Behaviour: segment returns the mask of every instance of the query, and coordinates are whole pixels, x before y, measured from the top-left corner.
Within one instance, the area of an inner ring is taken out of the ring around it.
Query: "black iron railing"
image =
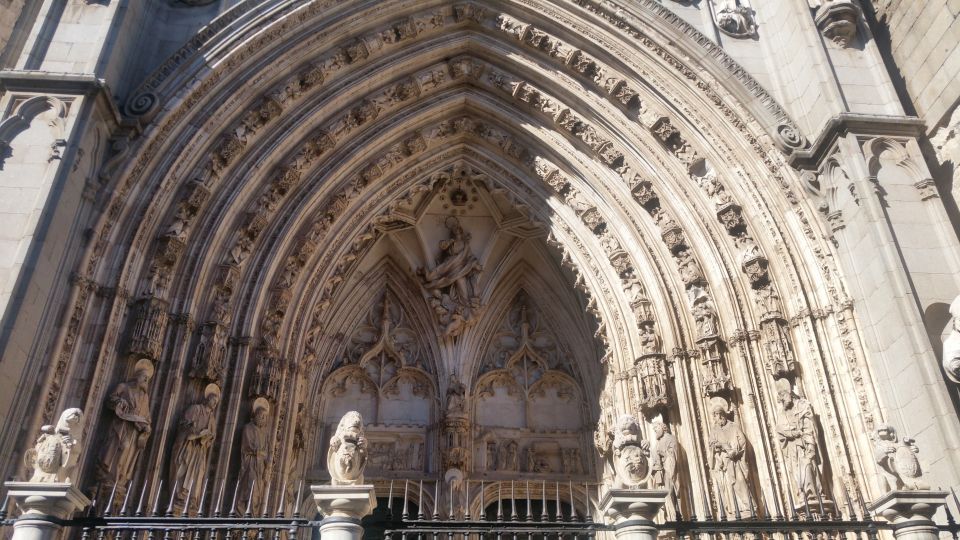
[[[367,540],[506,540],[589,539],[613,528],[594,513],[598,486],[564,484],[556,482],[485,482],[466,483],[462,500],[474,500],[473,509],[455,507],[450,496],[441,499],[441,482],[405,481],[394,491],[393,482],[372,516],[364,520]],[[290,516],[285,516],[282,510],[272,514],[254,515],[249,507],[240,512],[234,506],[222,512],[219,507],[205,508],[202,500],[198,510],[184,510],[171,503],[163,507],[157,497],[152,509],[137,508],[128,510],[124,503],[111,515],[112,499],[102,505],[93,504],[85,514],[61,522],[72,532],[71,537],[92,540],[306,540],[314,539],[321,521],[301,516],[299,503],[295,504]],[[656,527],[661,534],[684,540],[740,540],[751,537],[767,540],[876,540],[881,531],[893,530],[889,522],[873,520],[862,501],[854,503],[847,496],[843,504],[803,505],[782,511],[778,505],[766,506],[753,515],[736,510],[732,516],[725,513],[698,515],[693,511],[684,512],[674,498],[658,518]],[[941,533],[960,540],[960,525],[954,517],[960,509],[960,501],[951,489],[952,496],[945,508],[946,523],[936,524]],[[8,508],[9,499],[5,497],[0,508],[0,527],[12,526],[17,510]],[[483,494],[491,491],[496,494],[487,501]],[[302,501],[302,487],[298,490],[297,501]],[[470,498],[470,489],[481,491]]]

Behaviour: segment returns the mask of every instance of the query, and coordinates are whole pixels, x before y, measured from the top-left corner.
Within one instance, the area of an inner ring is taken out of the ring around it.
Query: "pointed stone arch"
[[[163,368],[170,401],[157,417],[158,432],[169,431],[177,406],[189,396],[172,382],[200,357],[219,350],[234,388],[221,425],[228,431],[253,397],[275,393],[273,476],[287,477],[293,469],[291,433],[312,420],[292,395],[319,391],[318,379],[336,346],[328,331],[339,317],[355,321],[371,291],[363,291],[355,267],[390,233],[395,204],[430,186],[429,175],[463,159],[489,174],[491,187],[504,191],[523,215],[511,227],[512,234],[536,236],[540,227],[584,305],[596,318],[612,411],[666,414],[690,452],[690,481],[705,488],[710,482],[703,440],[710,431],[706,398],[727,387],[706,381],[706,370],[718,366],[736,390],[729,401],[750,417],[749,436],[759,446],[773,439],[772,383],[786,373],[809,389],[821,388],[857,354],[856,330],[844,351],[825,342],[824,333],[841,332],[845,293],[807,202],[796,199],[796,179],[779,153],[804,144],[774,101],[720,55],[705,40],[645,0],[646,11],[614,16],[595,2],[574,6],[475,2],[390,13],[359,1],[353,14],[331,5],[321,18],[317,2],[297,8],[286,6],[258,25],[256,10],[245,20],[250,43],[216,50],[217,39],[205,34],[194,45],[209,64],[201,70],[195,55],[176,60],[172,76],[149,80],[143,95],[159,104],[142,139],[133,144],[79,273],[85,280],[108,282],[123,294],[111,299],[78,298],[75,308],[106,334],[83,333],[102,362],[89,367],[88,410],[96,416],[110,380],[128,368],[124,329],[150,328],[149,352]],[[638,375],[650,363],[669,372],[673,400],[644,399]],[[830,459],[864,472],[873,464],[855,463],[851,455],[868,455],[865,437],[831,440]],[[756,452],[767,497],[784,497],[776,449]],[[422,325],[422,335],[438,334],[420,297],[407,293]],[[864,399],[853,405],[864,420],[875,412],[870,386],[859,381]],[[74,346],[78,335],[66,338],[58,363],[87,354]],[[858,422],[826,415],[833,431],[858,432]],[[230,459],[222,459],[213,474],[222,482],[232,474]],[[168,90],[195,74],[199,83],[176,95]],[[221,433],[225,456],[235,448],[235,437]],[[398,258],[391,263],[409,282],[413,275]],[[820,410],[832,411],[840,406],[812,396]],[[214,27],[239,24],[232,13]],[[223,377],[215,370],[201,370],[205,379]],[[62,397],[54,389],[46,409]],[[438,383],[431,398],[439,400],[443,389]],[[161,449],[146,461],[162,462]],[[716,82],[730,68],[734,78]]]

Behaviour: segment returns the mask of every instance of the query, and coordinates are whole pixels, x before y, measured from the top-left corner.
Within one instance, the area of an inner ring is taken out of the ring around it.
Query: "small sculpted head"
[[[658,418],[654,420],[653,427],[655,435],[658,440],[662,438],[664,434],[668,432],[668,429],[666,425],[663,420]]]
[[[896,429],[892,426],[888,424],[881,424],[876,428],[875,433],[878,440],[883,441],[887,441],[896,443],[898,438],[897,436]]]
[[[82,424],[83,416],[81,409],[77,408],[68,408],[62,412],[56,426],[56,430],[61,433],[66,432],[71,432],[75,434],[79,434],[79,428]]]
[[[728,415],[729,408],[725,400],[721,398],[715,398],[711,400],[709,409],[712,418],[715,424],[719,427],[723,427],[727,424],[729,419],[727,415]]]
[[[777,379],[776,384],[778,400],[786,411],[792,408],[794,403],[795,395],[792,388],[791,382],[787,379]]]
[[[134,380],[136,381],[137,387],[142,390],[146,390],[149,382],[152,378],[154,374],[154,368],[152,362],[146,358],[142,358],[135,363],[134,374]]]

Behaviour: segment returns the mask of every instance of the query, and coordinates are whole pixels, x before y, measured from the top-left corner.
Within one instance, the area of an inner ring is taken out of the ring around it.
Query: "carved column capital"
[[[666,490],[650,490],[608,489],[602,496],[599,502],[599,507],[605,519],[614,526],[616,539],[621,540],[651,540],[657,538],[657,530],[654,524],[653,520],[665,505],[668,493]]]
[[[939,531],[932,518],[946,503],[947,493],[942,491],[910,490],[894,490],[885,494],[871,504],[869,508],[872,513],[887,520],[894,525],[894,537],[898,540],[934,540],[938,538]]]
[[[85,508],[92,502],[81,491],[70,483],[20,482],[11,481],[4,484],[8,490],[8,494],[23,511],[19,521],[24,519],[53,518],[61,520],[70,518],[77,511]],[[37,537],[32,538],[46,538],[45,536]]]

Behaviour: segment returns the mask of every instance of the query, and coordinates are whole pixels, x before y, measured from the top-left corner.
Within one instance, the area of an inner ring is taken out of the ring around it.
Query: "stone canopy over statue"
[[[478,277],[482,267],[472,253],[470,247],[471,235],[465,231],[457,218],[452,216],[445,219],[444,224],[448,230],[450,237],[439,242],[440,253],[432,270],[421,268],[418,272],[426,289],[430,306],[443,326],[444,336],[451,337],[459,335],[474,319],[481,307],[479,296],[476,289]]]

